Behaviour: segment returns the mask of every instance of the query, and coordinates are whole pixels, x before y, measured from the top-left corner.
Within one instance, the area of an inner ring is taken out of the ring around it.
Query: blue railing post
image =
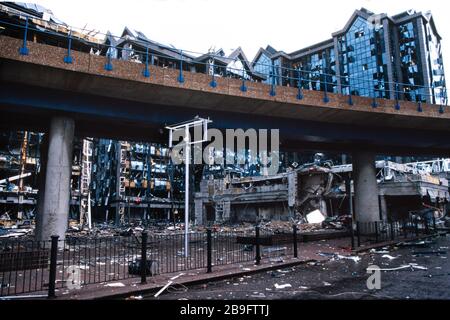
[[[395,108],[396,110],[400,110],[399,95],[399,87],[398,83],[395,83],[395,100],[396,98]]]
[[[418,94],[418,106],[417,110],[418,112],[422,112],[423,111],[422,106],[422,99],[421,94]]]
[[[377,94],[377,89],[375,85],[374,87],[374,94],[372,102],[372,108],[377,108],[378,106],[376,98]]]
[[[215,73],[214,60],[212,63],[212,79],[210,83],[210,85],[212,88],[216,88],[217,87],[217,83],[215,79]]]
[[[178,80],[179,83],[184,83],[184,79],[182,70],[183,64],[183,52],[184,51],[180,50],[180,64]]]
[[[245,84],[245,67],[243,64],[242,71],[242,84],[240,89],[242,92],[246,92],[247,90],[247,88]]]
[[[324,103],[328,103],[329,101],[328,93],[327,89],[327,85],[326,76],[325,74],[322,74],[324,87],[324,96],[323,101]]]
[[[108,46],[107,55],[107,62],[104,67],[105,70],[107,71],[111,71],[113,70],[111,54],[111,46]]]
[[[351,87],[350,75],[348,75],[348,102],[349,106],[353,106],[353,101]],[[342,80],[341,81],[342,83]]]
[[[149,51],[149,49],[147,46],[146,51],[146,53],[145,68],[143,72],[143,76],[147,78],[150,77],[149,66],[148,68],[149,62],[148,64],[149,53],[148,55]]]
[[[301,71],[299,68],[298,73],[298,93],[297,98],[298,100],[302,100],[303,99],[302,84],[302,80]]]
[[[445,97],[444,90],[443,88],[439,89],[441,90],[441,95],[440,93],[441,99],[440,107],[439,109],[439,113],[442,114],[444,113],[444,103]]]
[[[270,96],[272,96],[272,97],[276,95],[275,86],[275,68],[273,64],[272,66],[272,75],[271,79],[272,77],[271,85]]]
[[[28,55],[29,53],[29,49],[27,47],[27,42],[28,24],[28,17],[26,17],[25,28],[24,32],[23,45],[19,50],[19,53],[22,55]]]
[[[67,56],[64,57],[64,62],[67,64],[72,64],[73,60],[71,54],[71,44],[72,40],[71,33],[71,29],[68,34],[68,47]]]

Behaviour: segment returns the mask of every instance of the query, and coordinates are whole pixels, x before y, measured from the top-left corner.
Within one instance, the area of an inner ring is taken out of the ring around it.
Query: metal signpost
[[[173,147],[172,140],[173,134],[175,131],[184,130],[184,136],[185,176],[185,242],[185,248],[184,252],[186,257],[190,256],[189,255],[189,169],[191,149],[191,145],[206,142],[208,141],[208,123],[212,122],[211,120],[198,117],[196,117],[192,120],[166,127],[169,131],[169,148],[171,152]],[[191,141],[190,136],[190,129],[196,127],[203,127],[203,134],[201,139],[197,140]]]

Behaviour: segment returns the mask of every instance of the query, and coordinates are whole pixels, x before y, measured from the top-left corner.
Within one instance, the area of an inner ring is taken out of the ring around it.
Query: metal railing
[[[421,236],[435,234],[437,231],[435,217],[430,221],[427,219],[421,219],[410,217],[410,218],[394,221],[355,222],[356,229],[353,230],[351,238],[352,242],[352,248],[388,242],[404,240],[415,238]]]
[[[140,283],[145,284],[148,276],[183,272],[191,270],[203,270],[207,273],[222,270],[223,266],[248,263],[258,265],[263,262],[280,263],[286,259],[299,257],[299,242],[304,241],[298,231],[294,224],[292,231],[280,234],[260,229],[258,225],[251,232],[221,232],[208,229],[203,232],[192,232],[188,234],[189,256],[184,256],[184,234],[149,234],[145,231],[139,236],[119,236],[100,238],[82,238],[70,237],[60,241],[57,236],[48,241],[20,240],[8,240],[0,242],[0,297],[22,295],[33,292],[40,292],[51,298],[60,295],[68,294],[70,290],[93,284],[104,284],[132,278],[140,278]],[[377,244],[412,239],[422,235],[433,235],[436,231],[435,220],[412,218],[393,222],[358,222],[351,235],[352,249]]]
[[[301,100],[305,97],[303,90],[312,90],[324,92],[323,100],[325,104],[329,102],[329,93],[340,93],[348,96],[349,107],[353,105],[353,96],[358,95],[373,98],[371,106],[375,109],[378,105],[377,99],[388,98],[395,101],[393,107],[398,110],[402,107],[399,101],[417,101],[417,112],[423,112],[423,102],[431,101],[438,96],[441,102],[439,112],[444,114],[444,105],[448,104],[446,87],[439,88],[440,92],[436,93],[437,88],[433,86],[415,85],[407,83],[393,82],[377,79],[370,79],[366,77],[340,76],[319,71],[304,70],[282,66],[258,63],[258,65],[269,68],[271,72],[267,75],[268,94],[276,97],[276,87],[280,85],[294,87],[298,89],[297,99]],[[204,54],[187,50],[181,50],[157,44],[171,54],[165,54],[151,52],[150,47],[156,43],[143,39],[138,39],[139,44],[143,50],[119,48],[124,52],[129,52],[128,56],[135,57],[134,61],[143,64],[142,76],[147,78],[153,76],[150,67],[156,65],[166,67],[165,62],[173,68],[179,70],[177,79],[180,84],[185,82],[184,72],[189,72],[191,66],[204,67],[205,73],[211,76],[210,88],[216,88],[220,85],[216,79],[220,77],[236,78],[243,80],[240,89],[244,94],[252,89],[245,83],[254,81],[257,77],[250,61],[245,61],[241,69],[228,65],[238,60],[212,53],[207,54],[208,59],[212,59],[212,64],[196,60],[196,57]],[[77,39],[87,41],[80,36],[84,30],[67,26],[60,26],[64,30],[69,30],[67,34],[62,34],[53,30],[48,30],[40,26],[39,28],[30,26],[26,17],[24,24],[13,23],[4,20],[0,20],[5,29],[23,30],[23,44],[18,53],[24,55],[29,55],[29,49],[26,45],[31,32],[50,35],[61,38],[67,49],[67,54],[63,59],[66,64],[76,63],[72,56],[73,30],[79,30]],[[106,56],[105,71],[114,71],[114,62],[118,48],[112,45],[91,42],[92,48],[98,49],[100,54]],[[215,63],[216,60],[228,62],[226,66]],[[117,40],[127,40],[127,37],[113,37]],[[359,92],[368,92],[368,94],[359,94]],[[343,83],[344,87],[340,88],[339,84]],[[112,36],[104,34],[105,38]],[[32,20],[39,20],[37,17]]]
[[[259,264],[263,261],[298,256],[297,249],[298,238],[292,234],[285,235],[287,241],[280,243],[272,243],[270,232],[261,232],[257,226],[253,232],[220,232],[209,230],[202,232],[192,232],[188,234],[189,256],[185,258],[184,249],[184,234],[148,234],[144,232],[139,236],[120,236],[97,238],[68,237],[63,241],[54,236],[50,241],[18,240],[7,240],[0,243],[0,297],[21,295],[33,292],[43,292],[50,298],[67,293],[71,290],[92,284],[99,284],[141,277],[141,283],[146,283],[147,277],[156,275],[203,269],[209,273],[228,265],[247,263]]]

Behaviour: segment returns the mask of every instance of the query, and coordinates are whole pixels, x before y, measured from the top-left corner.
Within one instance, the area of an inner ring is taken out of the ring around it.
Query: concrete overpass
[[[113,60],[113,70],[105,71],[106,57],[72,51],[73,64],[63,62],[68,49],[36,43],[28,43],[29,55],[20,55],[21,40],[0,35],[0,125],[4,128],[23,128],[49,132],[49,145],[45,187],[40,194],[42,205],[39,224],[48,226],[41,233],[41,238],[46,239],[51,234],[63,235],[68,209],[71,150],[74,133],[84,136],[99,136],[125,139],[167,141],[164,125],[183,121],[197,115],[213,118],[216,128],[251,128],[280,129],[281,148],[286,150],[304,148],[335,150],[354,153],[355,207],[361,221],[374,220],[378,214],[378,201],[374,197],[376,185],[374,162],[374,153],[405,154],[422,154],[444,156],[450,155],[450,112],[440,113],[438,105],[422,104],[422,113],[415,102],[400,101],[400,110],[395,109],[393,100],[377,99],[378,108],[372,108],[372,98],[353,97],[353,105],[348,105],[348,96],[327,93],[329,101],[324,103],[324,92],[303,90],[303,99],[297,99],[298,89],[288,87],[276,87],[276,96],[270,96],[270,86],[262,83],[246,82],[247,92],[240,91],[242,80],[216,77],[217,87],[210,87],[211,76],[183,71],[184,83],[178,83],[179,70],[150,66],[151,77],[146,78],[142,74],[145,65],[129,61]]]

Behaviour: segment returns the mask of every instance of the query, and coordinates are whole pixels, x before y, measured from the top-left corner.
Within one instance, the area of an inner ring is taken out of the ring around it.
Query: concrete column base
[[[49,141],[45,174],[44,190],[38,190],[43,193],[43,202],[40,207],[40,216],[37,220],[36,233],[37,239],[43,241],[49,240],[52,235],[57,235],[64,240],[68,222],[70,199],[70,183],[72,167],[72,155],[75,123],[73,119],[62,117],[56,117],[51,120],[48,142]]]
[[[363,222],[374,222],[380,220],[380,213],[378,197],[379,192],[376,178],[375,157],[375,153],[365,152],[358,152],[353,155],[353,169],[355,210],[356,221]]]

